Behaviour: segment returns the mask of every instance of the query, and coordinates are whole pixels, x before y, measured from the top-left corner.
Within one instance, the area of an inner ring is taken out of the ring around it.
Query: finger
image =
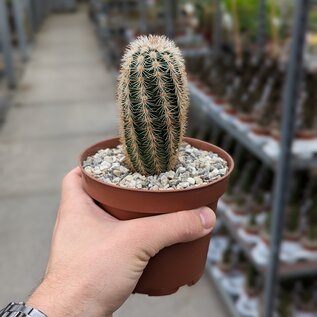
[[[64,177],[62,187],[62,200],[63,200],[69,197],[76,197],[77,202],[78,201],[84,200],[88,201],[87,200],[91,201],[91,199],[88,195],[84,190],[82,186],[81,173],[80,169],[81,168],[77,167],[72,170]]]
[[[61,206],[58,213],[57,217],[56,224],[57,225],[59,221],[61,213],[66,214],[72,214],[72,216],[78,216],[82,217],[85,216],[101,218],[108,221],[110,220],[117,221],[117,219],[112,216],[96,205],[94,201],[85,191],[82,186],[81,172],[79,166],[68,173],[64,178],[62,187],[62,191]],[[65,202],[67,201],[68,207],[65,207]],[[68,206],[71,205],[71,207]]]
[[[156,216],[136,219],[129,221],[129,225],[133,225],[133,230],[137,235],[139,241],[146,245],[155,252],[157,252],[165,247],[178,243],[192,241],[202,237],[210,233],[215,224],[216,217],[213,211],[207,207],[203,207],[198,209],[178,212]]]

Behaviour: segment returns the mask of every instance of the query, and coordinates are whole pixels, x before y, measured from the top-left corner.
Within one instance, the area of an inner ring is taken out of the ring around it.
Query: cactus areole
[[[178,161],[178,151],[186,129],[187,113],[189,103],[187,82],[184,61],[180,51],[172,41],[163,36],[149,35],[151,36],[141,36],[129,45],[123,57],[119,77],[117,96],[117,100],[120,116],[120,139],[125,151],[126,163],[130,170],[145,175],[154,175],[174,169]]]

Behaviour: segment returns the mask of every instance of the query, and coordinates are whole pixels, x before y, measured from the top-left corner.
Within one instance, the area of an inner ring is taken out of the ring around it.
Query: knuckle
[[[179,226],[180,234],[181,238],[185,239],[190,239],[195,236],[199,234],[202,231],[201,226],[199,222],[201,220],[197,219],[199,218],[198,214],[197,216],[194,211],[188,211],[184,212],[179,212],[177,216],[178,218],[178,223],[181,225]]]

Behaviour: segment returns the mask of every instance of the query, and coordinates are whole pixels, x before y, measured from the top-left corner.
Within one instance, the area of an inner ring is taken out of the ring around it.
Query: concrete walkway
[[[49,250],[50,238],[59,202],[60,184],[64,174],[77,164],[78,155],[87,145],[116,134],[116,112],[114,98],[115,89],[113,76],[107,72],[101,58],[101,53],[91,25],[84,9],[75,14],[52,15],[46,22],[37,38],[32,57],[25,70],[19,90],[16,94],[14,105],[11,109],[6,123],[0,131],[0,247],[0,307],[11,301],[25,300],[40,281],[44,273]],[[208,279],[204,277],[195,287],[184,287],[175,295],[162,298],[153,298],[137,295],[132,296],[116,315],[120,317],[165,316],[199,317],[212,316],[223,317],[227,315]]]

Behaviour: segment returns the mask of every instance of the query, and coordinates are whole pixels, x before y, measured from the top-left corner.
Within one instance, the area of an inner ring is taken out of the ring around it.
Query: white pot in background
[[[232,272],[224,278],[222,279],[221,283],[224,290],[229,294],[234,297],[235,297],[239,296],[244,289],[245,281],[246,278],[244,273],[240,271],[235,271],[233,272]]]
[[[317,312],[307,312],[299,310],[295,310],[293,316],[294,317],[317,317]]]
[[[243,317],[258,317],[260,316],[259,309],[260,311],[259,298],[256,296],[251,297],[246,293],[244,289],[236,303],[236,307],[239,314]]]

